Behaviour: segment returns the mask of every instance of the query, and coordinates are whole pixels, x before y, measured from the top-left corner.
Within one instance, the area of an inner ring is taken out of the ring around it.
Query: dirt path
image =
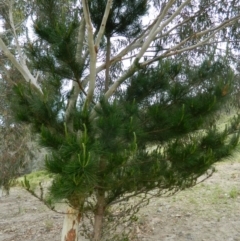
[[[191,189],[182,192],[170,198],[160,198],[152,200],[152,202],[140,212],[138,222],[135,231],[139,241],[186,241],[190,240],[197,241],[240,241],[240,162],[233,162],[229,161],[217,165],[217,170],[212,177],[205,182]],[[13,188],[9,196],[0,197],[0,241],[41,241],[45,240],[52,241],[60,241],[60,236],[63,216],[49,210],[40,202],[21,188]]]
[[[144,210],[143,216],[146,220],[142,223],[148,223],[149,233],[141,240],[150,241],[185,241],[189,240],[198,241],[240,241],[240,162],[228,162],[226,163],[217,164],[217,170],[212,177],[200,185],[188,190],[182,192],[173,197],[164,199],[156,199]],[[141,232],[146,234],[147,229],[145,232]]]

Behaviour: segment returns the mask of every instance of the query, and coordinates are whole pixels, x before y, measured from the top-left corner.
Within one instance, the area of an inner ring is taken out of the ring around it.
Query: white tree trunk
[[[78,241],[78,232],[79,224],[81,216],[79,212],[77,210],[70,207],[68,207],[64,219],[62,232],[61,241]]]

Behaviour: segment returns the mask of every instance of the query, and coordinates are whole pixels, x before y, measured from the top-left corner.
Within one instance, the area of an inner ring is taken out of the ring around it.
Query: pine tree
[[[208,54],[203,54],[190,63],[191,53],[181,55],[182,50],[172,47],[161,56],[160,51],[165,51],[159,41],[161,20],[166,20],[173,9],[182,8],[177,5],[172,6],[170,2],[166,5],[153,23],[144,29],[138,19],[148,11],[147,1],[113,1],[112,6],[110,1],[82,1],[79,6],[73,1],[36,0],[36,17],[34,28],[38,38],[33,42],[29,42],[25,47],[31,69],[40,72],[41,79],[38,83],[25,81],[14,85],[11,107],[18,121],[31,124],[33,132],[39,136],[39,144],[48,149],[49,153],[46,157],[46,169],[55,175],[50,191],[51,198],[56,201],[66,200],[70,207],[66,219],[69,226],[64,226],[62,240],[77,240],[77,228],[81,217],[91,212],[94,218],[93,232],[90,236],[92,241],[100,241],[104,234],[104,220],[113,204],[120,203],[136,196],[140,196],[140,202],[148,200],[148,194],[154,191],[155,195],[171,194],[189,187],[196,185],[199,177],[205,174],[209,177],[213,173],[212,165],[223,158],[229,156],[238,143],[238,129],[240,117],[236,116],[225,129],[219,129],[216,124],[217,115],[227,101],[233,89],[234,75],[227,58],[215,55],[214,48],[209,48]],[[95,83],[101,76],[101,70],[111,73],[109,68],[127,54],[134,59],[127,70],[117,69],[112,75],[119,75],[109,88],[107,73],[103,78],[106,84],[104,89]],[[126,54],[113,57],[106,50],[104,41],[97,40],[104,36],[109,40],[112,36],[125,37],[126,43],[125,50]],[[188,49],[202,41],[201,34],[185,33],[186,40],[179,31],[179,40],[185,43],[175,45]],[[151,51],[155,47],[154,56],[143,56],[148,47]],[[66,81],[72,81],[71,91],[65,91]],[[138,206],[127,209],[130,213],[137,211]],[[105,60],[104,64],[97,67],[97,61]],[[179,53],[180,58],[170,57]],[[103,21],[105,13],[109,17]],[[90,16],[94,27],[91,27]],[[122,89],[118,88],[123,82]],[[189,1],[184,1],[185,6]]]

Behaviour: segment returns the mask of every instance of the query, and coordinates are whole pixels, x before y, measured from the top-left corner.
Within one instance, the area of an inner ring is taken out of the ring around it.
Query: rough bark
[[[105,209],[105,195],[103,191],[99,189],[97,197],[97,202],[95,214],[94,221],[94,226],[93,241],[99,241],[101,240],[102,232],[103,220]]]

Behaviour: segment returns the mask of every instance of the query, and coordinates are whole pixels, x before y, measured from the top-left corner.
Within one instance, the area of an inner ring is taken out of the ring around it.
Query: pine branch
[[[31,191],[31,188],[29,180],[28,181],[25,175],[24,177],[24,181],[22,181],[22,185],[28,193],[29,193],[43,203],[46,207],[52,211],[53,211],[59,214],[68,214],[64,212],[57,211],[54,206],[50,205],[52,204],[48,202],[48,201],[44,199],[44,190],[42,186],[42,184],[43,183],[39,182],[40,194],[40,196],[36,194],[32,189]]]

